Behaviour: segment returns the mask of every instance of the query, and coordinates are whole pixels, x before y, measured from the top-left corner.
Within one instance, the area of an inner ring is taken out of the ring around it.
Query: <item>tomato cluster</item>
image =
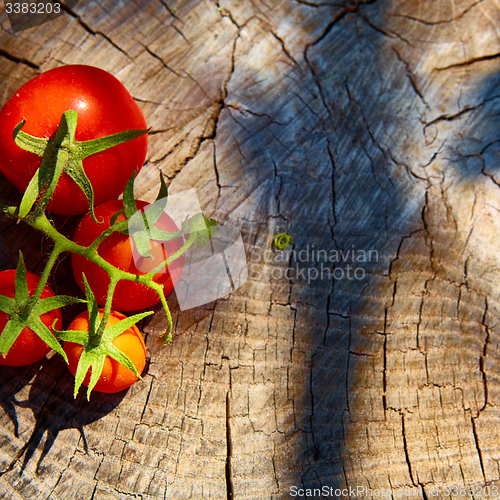
[[[124,201],[115,199],[123,193],[128,181],[140,170],[145,160],[148,142],[146,121],[139,107],[127,90],[115,77],[98,68],[80,65],[70,65],[50,70],[34,78],[18,90],[0,111],[0,171],[25,194],[21,205],[31,196],[27,212],[49,192],[54,173],[46,165],[52,156],[62,154],[75,144],[82,145],[67,161],[74,166],[61,172],[43,210],[62,215],[83,214],[72,242],[88,248],[107,230],[96,247],[98,256],[120,270],[140,276],[146,275],[180,249],[184,242],[182,236],[167,242],[149,241],[150,256],[138,256],[135,239],[124,231],[108,230],[115,224],[127,220]],[[28,365],[41,359],[52,349],[42,338],[41,332],[49,332],[63,342],[61,353],[67,360],[70,371],[88,387],[91,382],[93,369],[100,370],[99,378],[92,383],[94,389],[101,392],[119,392],[134,383],[146,365],[146,349],[142,335],[133,322],[119,311],[136,311],[150,307],[161,301],[156,290],[143,284],[128,280],[119,281],[112,297],[111,310],[106,311],[110,274],[100,266],[75,253],[72,258],[74,276],[78,285],[86,295],[89,310],[75,318],[65,332],[59,332],[62,322],[61,306],[71,303],[71,299],[56,297],[47,284],[37,293],[40,277],[25,271],[21,255],[18,270],[0,271],[0,364],[14,366]],[[154,275],[153,281],[163,287],[164,297],[172,291],[180,276],[184,257],[180,256],[170,273],[166,265]],[[87,346],[104,340],[108,343],[101,351],[109,354],[98,359],[89,354],[86,366],[79,366]],[[165,212],[156,219],[155,226],[161,231],[175,233],[180,230]],[[135,200],[134,205],[143,212],[148,206],[147,202]],[[106,327],[98,328],[106,313],[108,317]],[[37,309],[33,312],[33,301],[45,304]],[[76,111],[74,121],[70,121],[68,110]],[[47,182],[40,188],[41,178]],[[13,342],[5,340],[11,334]]]

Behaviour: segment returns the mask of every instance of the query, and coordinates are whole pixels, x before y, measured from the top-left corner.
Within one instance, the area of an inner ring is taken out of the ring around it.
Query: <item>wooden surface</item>
[[[499,267],[500,223],[500,4],[498,0],[342,1],[286,0],[171,0],[81,1],[74,10],[47,24],[13,35],[4,12],[0,17],[0,102],[5,102],[19,86],[40,72],[64,64],[82,63],[98,66],[120,78],[140,105],[152,129],[148,158],[137,186],[141,199],[155,199],[158,167],[169,177],[171,193],[194,187],[208,216],[241,229],[250,261],[250,280],[231,297],[182,313],[171,296],[175,324],[174,341],[162,349],[154,341],[166,319],[160,311],[144,327],[152,360],[146,377],[124,394],[71,400],[71,376],[57,356],[27,369],[1,369],[0,497],[11,499],[287,499],[302,488],[324,488],[353,488],[364,498],[381,498],[381,487],[393,498],[493,498],[500,487]],[[33,271],[40,270],[44,242],[30,231],[3,221],[0,234],[2,268],[14,266],[21,246]],[[279,231],[293,236],[285,262],[270,244]],[[58,267],[57,291],[74,290],[66,259]],[[311,250],[326,250],[328,261],[314,255]]]

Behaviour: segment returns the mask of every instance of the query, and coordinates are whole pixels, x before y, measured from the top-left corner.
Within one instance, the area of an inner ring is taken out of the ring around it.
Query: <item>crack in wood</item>
[[[458,20],[464,16],[472,10],[476,6],[483,2],[485,0],[479,0],[472,4],[466,9],[460,13],[448,19],[441,20],[435,21],[427,21],[427,20],[404,14],[393,13],[389,14],[394,17],[398,17],[419,23],[429,26],[434,26],[442,24],[448,24]]]
[[[87,32],[93,36],[97,36],[98,35],[104,38],[108,42],[115,48],[123,54],[129,59],[132,59],[128,53],[109,38],[107,35],[100,31],[96,31],[91,28],[88,24],[83,21],[79,15],[78,15],[71,9],[63,3],[60,4],[62,10],[63,10],[69,15],[75,19],[85,30]]]
[[[293,64],[297,67],[299,67],[299,65],[287,49],[285,43],[285,41],[281,38],[271,29],[270,31],[274,38],[279,42],[281,46],[283,51],[287,57],[287,58],[291,60]]]
[[[185,78],[177,72],[174,69],[167,65],[163,59],[155,53],[147,46],[143,44],[141,44],[144,48],[148,54],[149,54],[160,62],[164,68],[165,68],[176,76],[180,78]]]
[[[495,60],[500,58],[500,52],[496,53],[488,54],[482,56],[476,57],[463,61],[455,63],[442,67],[437,67],[433,69],[436,71],[443,71],[451,69],[471,66],[478,63],[486,61]]]
[[[487,297],[484,297],[485,302],[484,313],[482,319],[482,325],[484,328],[485,333],[485,337],[482,352],[480,356],[480,371],[482,376],[484,395],[484,402],[483,406],[479,409],[479,413],[484,410],[489,403],[488,392],[488,379],[485,368],[485,359],[488,353],[488,345],[490,341],[490,327],[486,322],[486,318],[488,314],[488,301]]]
[[[345,3],[336,3],[320,2],[316,3],[308,0],[293,0],[300,4],[315,8],[326,7],[344,7]]]
[[[394,51],[399,61],[402,62],[405,67],[406,73],[407,76],[413,89],[427,108],[430,109],[430,107],[426,101],[416,81],[416,76],[412,71],[409,63],[405,60],[402,57],[396,48],[393,47],[393,51]]]
[[[12,54],[5,50],[0,48],[0,57],[2,57],[18,64],[23,64],[29,67],[38,71],[40,71],[40,66],[37,64],[27,59]]]
[[[165,0],[159,0],[162,5],[166,8],[169,13],[174,19],[182,22],[182,21],[176,14],[175,10],[170,8]]]
[[[407,439],[405,427],[405,416],[403,412],[401,412],[401,423],[403,443],[404,454],[409,473],[413,486],[417,486],[417,483],[415,481],[414,474],[412,466],[410,459]]]
[[[476,418],[471,416],[471,420],[470,418],[473,433],[476,450],[479,460],[481,470],[484,481],[486,482],[486,478],[483,459],[483,454],[481,449],[479,445],[479,438],[477,432],[476,425],[476,421],[475,423]]]
[[[227,494],[227,500],[233,500],[234,496],[234,488],[232,480],[232,452],[231,429],[230,420],[231,416],[230,407],[231,383],[231,370],[228,366],[229,374],[229,388],[226,394],[226,451],[227,449],[226,456],[225,474]]]
[[[226,8],[221,8],[219,0],[216,0],[215,3],[216,7],[222,18],[226,17],[230,20],[232,24],[238,28],[238,31],[242,29],[244,25],[239,25],[234,18],[231,12],[231,11]]]
[[[363,11],[359,11],[359,15],[361,19],[367,23],[372,29],[386,37],[393,39],[397,38],[408,46],[412,45],[410,41],[397,32],[393,30],[388,31],[377,25],[368,17],[361,12]]]

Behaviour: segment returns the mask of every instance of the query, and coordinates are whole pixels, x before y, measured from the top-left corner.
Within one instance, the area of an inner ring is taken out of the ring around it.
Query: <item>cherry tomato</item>
[[[42,138],[50,138],[55,132],[65,111],[72,109],[78,112],[78,120],[75,137],[77,141],[84,141],[106,136],[127,130],[148,128],[142,111],[127,90],[114,76],[96,67],[81,65],[69,65],[49,70],[27,82],[9,99],[0,112],[0,171],[23,192],[41,163],[41,157],[17,147],[12,136],[14,127],[24,118],[26,122],[22,130],[30,135]],[[94,204],[99,205],[122,194],[127,181],[135,170],[141,169],[145,160],[148,143],[147,134],[83,159],[83,167],[94,191]],[[88,202],[82,191],[67,174],[63,173],[47,209],[52,212],[63,215],[80,214],[88,212]]]
[[[104,362],[103,370],[94,389],[99,392],[110,393],[119,392],[129,387],[138,380],[137,376],[128,368],[110,357],[106,356]],[[146,348],[142,335],[136,325],[134,325],[114,339],[113,344],[120,350],[127,355],[137,369],[138,373],[142,373],[146,364]],[[76,343],[65,341],[62,346],[67,355],[69,364],[69,369],[73,375],[75,375],[79,359],[83,350],[83,346]],[[89,323],[87,310],[74,319],[67,330],[84,331],[88,331]],[[116,311],[112,310],[107,325],[110,326],[127,317]],[[90,368],[83,382],[84,386],[89,386],[91,370]],[[103,310],[99,310],[101,320],[103,316]]]
[[[13,366],[24,366],[32,364],[44,357],[51,349],[43,340],[30,329],[26,327],[22,331],[9,350],[6,356],[0,356],[0,365]],[[11,298],[15,298],[15,270],[7,270],[0,272],[0,294]],[[57,318],[56,329],[61,328],[62,315],[60,309],[55,309],[40,316],[43,323],[49,328],[52,333],[52,325]],[[34,294],[40,279],[39,277],[31,273],[27,272],[27,280],[30,296]],[[0,330],[3,330],[10,316],[0,310]],[[40,298],[42,299],[55,296],[49,286],[45,286]]]
[[[138,253],[132,238],[119,232],[113,232],[99,246],[98,251],[99,255],[119,269],[135,274],[143,275],[147,273],[179,249],[183,245],[182,237],[166,242],[150,241],[151,258],[143,258]],[[114,309],[122,311],[133,311],[147,308],[160,302],[158,294],[152,289],[144,285],[132,281],[122,280],[117,283],[112,304]],[[95,208],[95,214],[98,220],[103,222],[98,224],[93,221],[89,214],[84,215],[75,233],[74,242],[87,247],[105,230],[110,226],[110,219],[117,212],[123,208],[123,200],[113,200]],[[103,269],[79,255],[72,254],[73,272],[77,283],[84,292],[83,272],[99,305],[104,306],[106,299],[109,282],[109,276]],[[180,278],[184,261],[184,255],[175,260],[175,265],[154,276],[154,281],[162,285],[165,296],[169,295]],[[156,224],[159,229],[170,232],[178,231],[178,227],[167,214],[163,213]],[[148,205],[145,201],[135,200],[139,211]],[[117,220],[125,220],[125,215],[120,215]]]

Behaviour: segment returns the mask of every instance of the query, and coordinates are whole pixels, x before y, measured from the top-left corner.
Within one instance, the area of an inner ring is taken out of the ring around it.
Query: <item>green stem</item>
[[[45,214],[41,214],[33,220],[25,220],[29,225],[42,232],[60,245],[61,252],[69,252],[78,254],[95,263],[105,270],[111,276],[119,276],[119,279],[123,279],[131,281],[135,281],[143,284],[148,285],[147,275],[140,276],[118,269],[100,256],[95,248],[85,247],[77,244],[67,238],[53,227]]]
[[[168,329],[156,341],[161,344],[170,342],[172,337],[173,323],[170,311],[161,285],[156,286],[152,286],[157,292],[159,296],[167,317]],[[157,266],[149,273],[145,276],[153,278],[156,273],[185,253],[186,250],[194,244],[197,238],[197,233],[191,233],[188,238],[188,239],[182,247],[168,258],[161,264]],[[156,285],[156,283],[152,282]]]
[[[149,273],[144,276],[151,280],[154,276],[154,275],[163,269],[169,264],[178,258],[183,254],[184,254],[186,250],[194,244],[197,238],[197,233],[191,233],[188,238],[188,239],[180,249],[169,257],[163,262],[154,268]]]
[[[166,314],[168,325],[167,330],[156,340],[160,344],[164,344],[170,342],[172,335],[171,333],[173,328],[173,323],[169,307],[166,301],[166,298],[164,294],[163,286],[155,282],[151,282],[150,287],[154,289],[158,294],[160,298],[161,302]]]
[[[99,329],[99,334],[101,336],[110,314],[113,294],[118,281],[122,279],[133,281],[143,284],[155,290],[159,296],[167,317],[168,325],[168,330],[160,337],[162,342],[167,342],[170,337],[173,325],[170,311],[161,285],[154,282],[153,278],[156,273],[184,253],[196,241],[196,233],[191,233],[187,241],[180,249],[149,273],[145,275],[136,275],[119,269],[105,260],[99,255],[96,246],[84,247],[77,244],[67,238],[54,228],[44,213],[24,219],[30,226],[42,232],[56,243],[54,250],[46,266],[42,279],[45,284],[59,253],[72,252],[80,255],[103,268],[110,278],[110,282],[103,317]],[[3,205],[3,211],[10,217],[17,218],[16,207],[7,207]]]
[[[168,324],[168,328],[157,340],[158,343],[167,343],[171,341],[172,337],[173,324],[171,314],[162,288],[161,286],[159,291],[157,290],[161,300],[164,309],[166,314]]]
[[[97,249],[104,239],[115,231],[119,231],[123,228],[126,228],[128,224],[128,220],[124,220],[108,228],[101,233],[88,248],[88,250],[92,251]]]
[[[103,333],[109,319],[114,292],[119,281],[124,280],[133,281],[147,286],[157,292],[167,317],[168,329],[157,339],[161,344],[170,341],[173,324],[171,314],[163,290],[163,286],[153,281],[155,275],[186,252],[196,241],[198,236],[196,232],[190,233],[188,238],[178,250],[147,274],[143,275],[137,275],[118,269],[100,256],[97,250],[101,242],[114,231],[127,226],[127,219],[102,232],[96,240],[88,247],[81,246],[70,240],[58,231],[50,222],[44,212],[43,212],[30,214],[23,220],[35,229],[39,230],[55,242],[54,249],[46,265],[36,292],[32,299],[33,303],[39,299],[53,267],[59,255],[64,252],[71,252],[82,256],[101,267],[108,275],[110,279],[103,315],[95,339],[97,343]],[[18,208],[6,206],[0,199],[0,208],[8,217],[18,218]]]
[[[56,262],[58,257],[63,250],[60,245],[56,242],[52,252],[46,264],[38,285],[34,295],[30,300],[31,305],[36,303],[40,297],[47,282],[53,268]]]
[[[110,275],[110,282],[108,287],[108,291],[102,319],[101,320],[100,325],[95,335],[100,339],[108,322],[111,313],[112,301],[114,294],[115,289],[117,284],[119,280],[119,277],[113,276]]]
[[[88,247],[81,246],[70,240],[54,228],[44,213],[42,213],[33,218],[27,217],[24,221],[34,228],[40,231],[53,240],[58,248],[58,254],[65,252],[75,253],[82,256],[95,263],[105,270],[110,275],[120,275],[119,279],[123,279],[140,283],[149,286],[151,281],[155,274],[179,257],[191,246],[196,242],[196,233],[191,233],[188,239],[181,248],[147,274],[143,275],[137,275],[118,269],[104,259],[98,254],[95,242]],[[16,211],[18,207],[5,207],[4,205],[3,210],[6,215],[17,219]],[[105,230],[98,238],[104,239],[107,235]],[[124,225],[127,222],[123,221]]]

